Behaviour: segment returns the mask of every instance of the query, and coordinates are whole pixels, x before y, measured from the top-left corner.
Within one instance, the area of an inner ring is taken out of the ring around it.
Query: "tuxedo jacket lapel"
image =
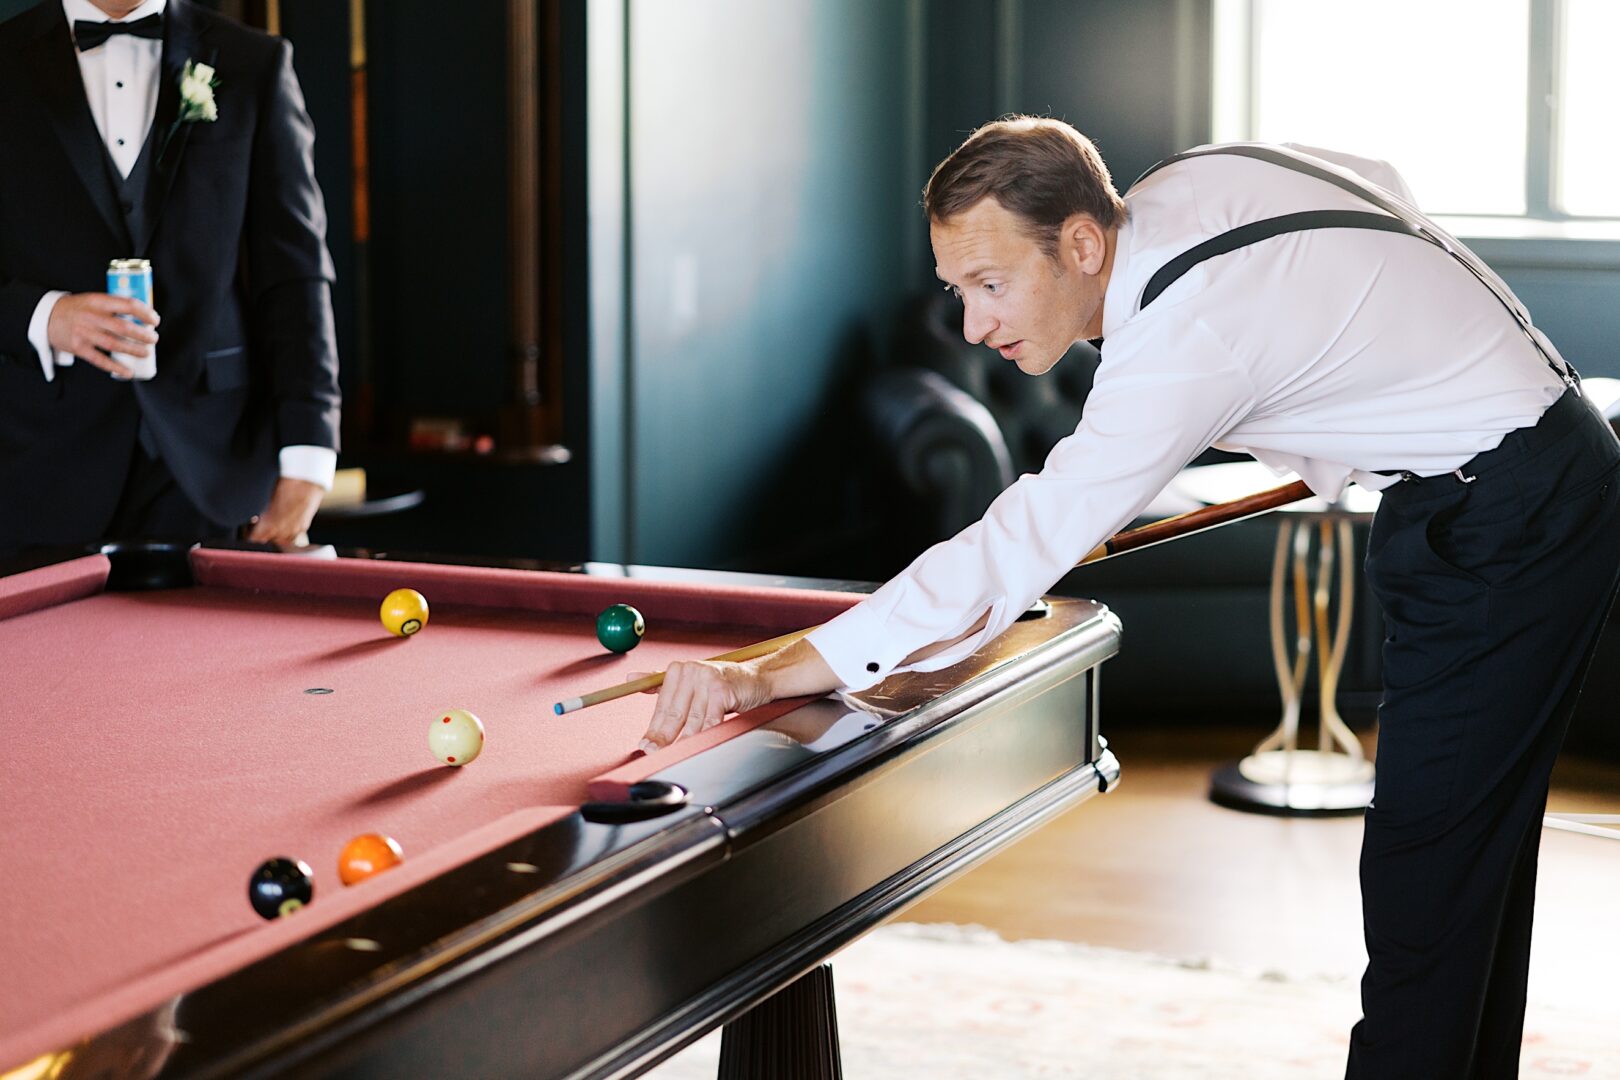
[[[46,19],[33,48],[26,49],[42,102],[50,116],[51,124],[95,208],[115,235],[131,242],[109,171],[106,148],[89,107],[72,37],[59,5],[49,4],[54,10],[54,17]]]
[[[157,101],[151,133],[153,151],[157,154],[153,176],[155,187],[145,237],[137,238],[137,254],[145,256],[184,153],[192,123],[175,124],[180,112],[180,81],[186,62],[192,60],[212,65],[216,52],[211,50],[204,54],[206,29],[199,26],[186,0],[169,0],[165,7],[164,36]]]

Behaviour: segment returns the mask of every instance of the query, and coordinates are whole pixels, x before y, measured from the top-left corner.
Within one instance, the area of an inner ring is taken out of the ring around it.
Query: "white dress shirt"
[[[1200,263],[1139,311],[1144,285],[1164,264],[1209,238],[1254,221],[1301,211],[1376,208],[1327,182],[1258,160],[1217,154],[1168,166],[1128,192],[1103,309],[1104,350],[1080,425],[1056,445],[1039,473],[1022,476],[996,499],[981,520],[920,555],[903,573],[808,637],[847,688],[864,689],[892,673],[913,651],[964,633],[989,612],[984,630],[912,667],[933,671],[957,662],[998,635],[1086,554],[1133,519],[1190,460],[1210,445],[1248,452],[1280,473],[1295,470],[1319,495],[1334,499],[1350,480],[1378,489],[1396,481],[1374,471],[1450,472],[1518,428],[1533,425],[1566,388],[1495,295],[1444,250],[1410,235],[1344,228],[1288,233]],[[1412,198],[1403,180],[1385,163],[1292,146],[1315,164],[1375,183],[1408,205]]]
[[[154,119],[161,68],[162,41],[119,33],[93,49],[76,51],[90,110],[110,157],[122,177],[127,177],[138,159]],[[336,451],[319,446],[286,446],[279,451],[280,475],[310,481],[330,490],[336,466]],[[31,318],[27,338],[38,354],[45,381],[53,381],[56,367],[73,365],[74,354],[50,349],[48,331],[50,317],[58,300],[69,293],[52,289],[41,298]],[[89,0],[60,0],[70,29],[75,21],[114,22]],[[132,22],[164,11],[167,0],[145,0],[119,22]]]

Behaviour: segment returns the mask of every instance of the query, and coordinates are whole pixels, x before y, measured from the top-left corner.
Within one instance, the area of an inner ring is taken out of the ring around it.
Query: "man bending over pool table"
[[[646,739],[656,747],[778,697],[866,688],[898,670],[943,668],[987,643],[1094,547],[1134,518],[1183,466],[1208,446],[1243,450],[1334,499],[1350,481],[1385,492],[1368,542],[1367,575],[1386,615],[1376,794],[1366,816],[1361,873],[1368,965],[1362,984],[1364,1018],[1351,1031],[1348,1077],[1515,1077],[1519,1068],[1539,832],[1551,768],[1620,576],[1620,443],[1580,394],[1577,377],[1496,275],[1415,209],[1408,187],[1387,164],[1306,148],[1240,144],[1196,149],[1155,167],[1120,199],[1093,144],[1059,120],[1016,118],[983,126],[937,167],[923,195],[939,277],[962,302],[965,339],[991,347],[1032,377],[1047,373],[1077,340],[1103,338],[1102,359],[1079,427],[1054,447],[1042,470],[1011,485],[975,524],[929,550],[866,600],[782,652],[742,664],[683,662],[669,667]]]

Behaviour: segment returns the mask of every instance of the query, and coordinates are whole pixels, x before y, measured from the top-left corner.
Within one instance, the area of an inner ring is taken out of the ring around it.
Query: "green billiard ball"
[[[627,653],[639,643],[645,632],[645,622],[640,612],[633,607],[623,604],[615,604],[602,611],[597,619],[597,636],[600,643],[609,650],[616,653]]]

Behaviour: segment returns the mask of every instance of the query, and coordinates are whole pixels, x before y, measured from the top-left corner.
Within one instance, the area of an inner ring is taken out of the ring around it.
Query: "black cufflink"
[[[866,666],[866,670],[870,673],[875,673],[879,671],[880,665],[876,662],[869,662]]]

